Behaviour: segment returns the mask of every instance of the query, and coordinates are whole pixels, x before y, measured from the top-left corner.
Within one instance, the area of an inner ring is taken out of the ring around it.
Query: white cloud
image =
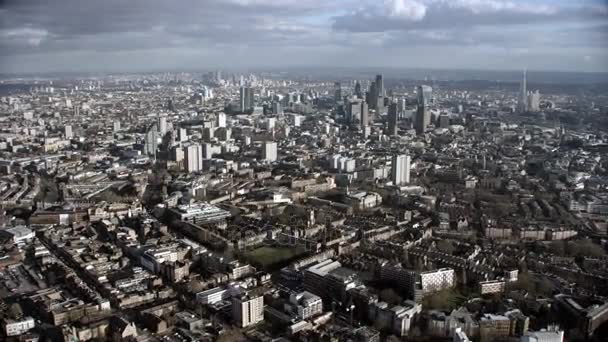
[[[421,20],[425,17],[427,8],[425,4],[422,3],[415,0],[385,0],[384,5],[388,16],[403,19],[417,21]]]
[[[11,41],[19,45],[39,46],[43,40],[49,36],[49,31],[42,29],[38,29],[27,27],[23,27],[19,28],[0,30],[0,35],[1,39]]]

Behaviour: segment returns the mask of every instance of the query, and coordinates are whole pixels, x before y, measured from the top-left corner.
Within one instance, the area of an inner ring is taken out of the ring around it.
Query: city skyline
[[[326,1],[216,0],[202,2],[189,0],[172,2],[145,1],[85,3],[62,0],[51,4],[41,1],[5,1],[0,8],[0,47],[0,73],[157,71],[181,69],[228,68],[234,67],[251,68],[304,66],[313,67],[353,67],[370,66],[401,68],[473,69],[487,70],[538,70],[603,72],[608,71],[607,27],[608,7],[605,1],[540,1],[462,0],[449,2],[441,0],[389,0],[381,2]]]

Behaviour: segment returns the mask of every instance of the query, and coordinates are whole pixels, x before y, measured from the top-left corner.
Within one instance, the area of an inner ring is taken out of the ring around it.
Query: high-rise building
[[[276,101],[272,103],[272,113],[278,115],[284,114],[283,113],[283,109],[281,103],[277,101]]]
[[[160,115],[158,118],[158,127],[161,137],[164,137],[167,132],[167,117],[164,115]]]
[[[395,103],[391,103],[389,107],[388,114],[388,130],[387,134],[393,136],[397,135],[398,131],[398,117],[397,104]]]
[[[347,120],[350,124],[351,123],[361,122],[361,111],[362,107],[361,102],[360,100],[354,100],[350,102],[349,103],[347,109]]]
[[[384,86],[383,77],[381,74],[380,74],[376,75],[375,83],[376,85],[376,97],[382,97],[382,99],[385,95],[385,90]]]
[[[119,132],[121,129],[121,122],[118,120],[114,121],[113,122],[113,132]]]
[[[234,320],[239,327],[247,327],[258,323],[264,320],[264,303],[263,296],[259,295],[247,294],[233,297],[232,302],[232,316]]]
[[[240,89],[240,100],[239,111],[244,112],[248,111],[253,109],[254,105],[254,95],[253,88],[241,86]]]
[[[360,99],[362,99],[362,95],[361,84],[357,81],[354,88],[354,92],[356,97]]]
[[[447,114],[441,114],[438,119],[440,128],[448,128],[450,123],[450,116]]]
[[[217,114],[216,119],[216,126],[219,127],[226,127],[226,114],[221,112]]]
[[[361,110],[360,114],[361,120],[361,127],[364,128],[369,126],[369,110],[367,102],[363,101],[361,103]]]
[[[410,183],[410,171],[411,157],[407,155],[395,155],[392,159],[392,166],[391,164],[392,172],[392,180],[394,185],[399,185],[406,184]]]
[[[529,94],[528,97],[528,109],[533,112],[536,112],[540,110],[540,94],[538,90],[536,90],[536,91]]]
[[[72,127],[71,125],[66,125],[64,128],[64,134],[66,139],[71,139],[73,138],[73,134]]]
[[[171,151],[171,159],[177,163],[179,163],[183,161],[184,159],[184,149],[180,146],[174,146]]]
[[[520,92],[518,101],[518,111],[521,113],[526,112],[528,109],[527,87],[527,73],[524,69],[522,81],[520,87]]]
[[[267,141],[263,143],[262,150],[262,159],[268,161],[276,161],[277,159],[277,142]]]
[[[424,134],[431,121],[431,115],[428,106],[430,105],[432,97],[432,89],[430,86],[422,85],[417,88],[418,107],[414,124],[414,127],[418,135]]]
[[[376,84],[375,82],[371,82],[369,92],[368,90],[366,101],[369,105],[371,108],[376,109],[378,101],[377,90]]]
[[[184,147],[184,167],[187,172],[196,172],[201,170],[202,158],[202,147],[197,144],[192,144]],[[200,157],[200,162],[199,160]]]
[[[341,83],[339,82],[335,82],[334,87],[334,102],[337,104],[341,102],[342,102],[342,90]]]
[[[158,136],[157,123],[152,123],[148,128],[146,132],[145,138],[144,153],[149,156],[156,158],[156,154],[158,145]]]
[[[188,140],[188,136],[186,128],[179,128],[178,133],[178,139],[180,142],[184,142]]]

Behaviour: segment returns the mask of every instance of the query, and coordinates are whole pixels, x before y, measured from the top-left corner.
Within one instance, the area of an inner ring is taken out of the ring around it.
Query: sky
[[[142,71],[236,69],[307,67],[367,67],[503,70],[608,71],[608,0],[0,0],[0,73],[79,72],[138,72]]]

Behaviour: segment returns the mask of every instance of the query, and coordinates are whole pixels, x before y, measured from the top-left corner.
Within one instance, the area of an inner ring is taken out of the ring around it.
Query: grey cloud
[[[426,8],[424,16],[410,20],[387,14],[383,7],[373,6],[366,7],[349,14],[334,17],[333,28],[340,31],[357,32],[375,32],[418,29],[438,29],[467,28],[486,25],[495,26],[530,24],[540,24],[544,22],[595,20],[603,20],[608,19],[608,15],[603,7],[578,7],[574,8],[554,7],[529,7],[499,6],[503,2],[493,0],[477,1],[456,0],[452,3],[445,1],[437,1],[429,3]],[[477,6],[465,6],[468,2]],[[408,2],[410,0],[392,0]],[[486,4],[486,6],[479,6],[479,4]],[[463,5],[456,6],[459,2]]]

